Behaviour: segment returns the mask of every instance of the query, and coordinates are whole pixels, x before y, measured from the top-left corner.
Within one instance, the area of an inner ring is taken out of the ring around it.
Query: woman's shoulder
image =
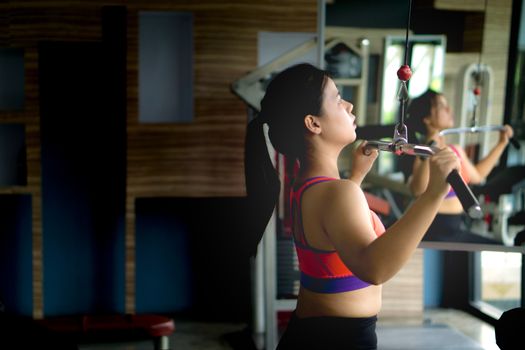
[[[343,194],[349,191],[361,191],[361,188],[354,182],[350,180],[346,179],[342,179],[323,176],[318,176],[316,177],[311,177],[304,179],[296,179],[294,187],[296,190],[300,188],[312,188],[313,190],[309,190],[310,192],[325,193],[332,195],[336,195]]]
[[[464,156],[466,154],[465,151],[461,145],[457,144],[448,144],[448,147],[452,149],[455,153],[461,156]]]
[[[316,196],[319,212],[321,216],[326,216],[329,220],[333,220],[339,215],[347,215],[344,213],[360,213],[363,215],[369,211],[368,203],[365,194],[359,185],[352,180],[344,179],[338,179],[324,184],[323,188],[319,188],[319,191]]]
[[[330,202],[334,203],[341,200],[345,201],[350,198],[363,197],[364,199],[364,194],[360,186],[353,181],[348,179],[332,179],[332,181],[328,181],[322,184],[324,185],[319,187],[319,191],[324,193],[329,199],[330,197]]]
[[[354,189],[360,189],[359,185],[358,185],[354,182],[351,180],[347,179],[331,178],[327,178],[328,181],[324,182],[326,187],[324,188],[329,189],[342,189],[346,188],[351,190]]]

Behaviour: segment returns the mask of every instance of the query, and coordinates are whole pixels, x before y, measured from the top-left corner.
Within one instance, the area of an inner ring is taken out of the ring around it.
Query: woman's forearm
[[[429,166],[427,161],[425,160],[416,159],[414,164],[412,176],[411,176],[408,184],[411,191],[414,196],[418,196],[422,194],[426,189],[428,184],[429,174]]]
[[[426,192],[415,200],[400,219],[387,229],[385,233],[374,241],[366,250],[364,259],[368,262],[370,267],[365,273],[363,277],[373,284],[381,284],[387,281],[391,278],[402,268],[412,255],[437,214],[440,205],[442,201],[442,197],[430,195]]]
[[[482,179],[485,179],[492,170],[501,156],[508,143],[500,141],[486,156],[475,165],[475,167],[479,174]]]

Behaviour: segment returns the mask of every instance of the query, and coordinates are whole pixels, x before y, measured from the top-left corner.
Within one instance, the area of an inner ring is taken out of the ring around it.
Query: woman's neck
[[[432,129],[428,130],[426,142],[427,143],[432,140],[436,142],[438,147],[442,147],[446,144],[445,141],[444,137],[439,134],[440,130],[436,129]]]
[[[340,178],[338,166],[337,161],[337,157],[331,156],[324,154],[308,155],[305,159],[301,160],[301,169],[299,173],[299,177],[304,179],[316,176],[325,176],[335,178]]]

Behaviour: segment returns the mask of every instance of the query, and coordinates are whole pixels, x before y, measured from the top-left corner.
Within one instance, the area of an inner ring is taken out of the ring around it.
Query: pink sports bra
[[[298,227],[294,227],[294,230],[298,230],[294,238],[299,264],[300,274],[301,272],[300,282],[303,287],[314,292],[323,293],[336,293],[357,290],[369,286],[370,284],[361,280],[350,271],[343,262],[336,250],[322,250],[310,246],[306,240],[302,223],[301,204],[301,199],[303,194],[307,189],[316,184],[328,181],[337,180],[334,178],[320,176],[307,179],[296,191],[293,187],[290,194],[290,207],[292,219],[296,212],[299,217],[293,222],[297,222]],[[385,229],[379,218],[374,212],[370,210],[370,217],[375,233],[378,236],[384,233]]]
[[[456,153],[460,160],[461,166],[459,173],[463,180],[468,184],[470,180],[468,172],[466,168],[464,159],[462,158],[460,153],[455,146],[451,145],[448,146]],[[456,194],[453,188],[451,188],[445,197],[445,198],[449,198],[456,197]]]

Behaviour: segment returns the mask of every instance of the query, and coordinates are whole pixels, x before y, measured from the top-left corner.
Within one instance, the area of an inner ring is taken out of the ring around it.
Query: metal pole
[[[525,308],[525,298],[524,300],[525,292],[525,254],[522,253],[521,272],[521,307],[524,308]]]
[[[317,59],[319,69],[324,69],[324,53],[325,31],[325,27],[326,7],[325,0],[317,0],[318,7],[317,12]]]

